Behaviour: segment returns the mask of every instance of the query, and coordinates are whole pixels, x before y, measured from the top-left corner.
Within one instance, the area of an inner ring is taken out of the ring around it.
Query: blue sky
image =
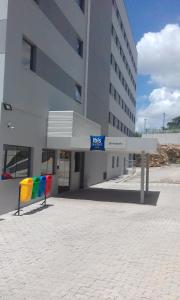
[[[144,33],[153,32],[159,32],[168,24],[180,24],[180,0],[124,0],[125,4],[127,8],[128,14],[132,28],[134,37],[136,43],[143,37]],[[147,75],[145,76],[139,74],[137,84],[137,110],[138,110],[149,105],[149,100],[145,99],[144,95],[148,95],[157,87],[156,83],[148,83],[151,77]]]

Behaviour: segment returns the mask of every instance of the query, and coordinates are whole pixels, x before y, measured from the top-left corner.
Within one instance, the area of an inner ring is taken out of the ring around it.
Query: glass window
[[[117,126],[116,125],[116,118],[117,117],[113,116],[113,127]]]
[[[76,152],[75,155],[75,166],[74,171],[76,172],[80,172],[81,158],[81,153],[80,152]]]
[[[81,102],[81,99],[82,89],[80,85],[76,84],[75,87],[75,100]]]
[[[85,0],[76,0],[77,3],[83,12],[85,11]]]
[[[112,126],[113,122],[113,116],[111,112],[109,112],[109,122]]]
[[[78,38],[77,39],[77,52],[82,58],[83,56],[83,41]]]
[[[53,150],[47,149],[43,149],[42,152],[42,160],[41,171],[41,175],[53,175],[55,172],[55,151]]]
[[[2,179],[9,179],[20,178],[29,177],[30,173],[30,170],[31,148],[18,146],[4,145],[3,152],[3,162]]]
[[[112,94],[112,84],[110,82],[109,93]]]
[[[117,119],[117,129],[119,129],[120,123],[119,119],[118,121]]]
[[[117,169],[119,166],[119,156],[117,156]]]
[[[123,132],[123,123],[121,123],[121,132]]]
[[[114,90],[114,98],[116,101],[116,97],[117,93],[115,89]]]
[[[34,46],[28,41],[24,38],[23,39],[23,48],[22,59],[22,63],[25,69],[27,70],[31,70],[35,72],[36,68],[36,47]]]
[[[112,168],[114,168],[115,164],[115,157],[113,155],[112,160]]]
[[[119,69],[119,78],[121,81],[121,71]]]

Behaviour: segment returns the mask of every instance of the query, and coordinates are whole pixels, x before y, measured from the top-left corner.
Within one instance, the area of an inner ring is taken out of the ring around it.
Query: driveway
[[[78,299],[111,300],[109,299],[126,300],[180,300],[180,186],[176,183],[167,183],[160,185],[158,172],[171,175],[172,171],[171,167],[165,171],[158,169],[151,169],[151,181],[156,177],[156,182],[151,183],[151,189],[155,192],[160,193],[156,202],[147,201],[147,205],[141,205],[136,201],[127,202],[128,189],[133,189],[131,200],[137,194],[136,190],[139,185],[138,175],[124,183],[114,181],[106,182],[103,187],[98,186],[88,191],[64,194],[62,198],[54,198],[48,199],[48,205],[45,210],[37,204],[26,209],[21,217],[16,217],[11,214],[3,216],[0,225],[0,299],[6,300],[17,299],[39,300],[64,299],[71,300]],[[121,197],[117,198],[119,189]]]

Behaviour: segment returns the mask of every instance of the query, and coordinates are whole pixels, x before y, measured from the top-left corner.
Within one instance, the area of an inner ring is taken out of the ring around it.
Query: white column
[[[148,194],[149,190],[149,154],[147,154],[146,157],[146,194]]]
[[[143,151],[141,154],[141,186],[140,199],[140,203],[143,204],[144,204],[144,183],[145,167],[145,154]]]

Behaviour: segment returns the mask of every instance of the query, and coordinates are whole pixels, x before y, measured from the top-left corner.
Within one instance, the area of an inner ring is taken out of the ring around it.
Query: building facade
[[[54,178],[54,192],[86,186],[123,173],[127,162],[127,156],[123,155],[88,152],[77,152],[70,149],[63,150],[51,147],[51,138],[55,137],[62,138],[68,135],[74,136],[85,135],[132,136],[135,128],[135,102],[137,54],[123,0],[110,1],[82,0],[1,0],[0,5],[0,101],[1,105],[0,118],[0,167],[2,171],[2,179],[13,179],[0,181],[0,210],[7,211],[16,208],[15,199],[18,193],[18,184],[21,178],[46,174],[52,174]]]

